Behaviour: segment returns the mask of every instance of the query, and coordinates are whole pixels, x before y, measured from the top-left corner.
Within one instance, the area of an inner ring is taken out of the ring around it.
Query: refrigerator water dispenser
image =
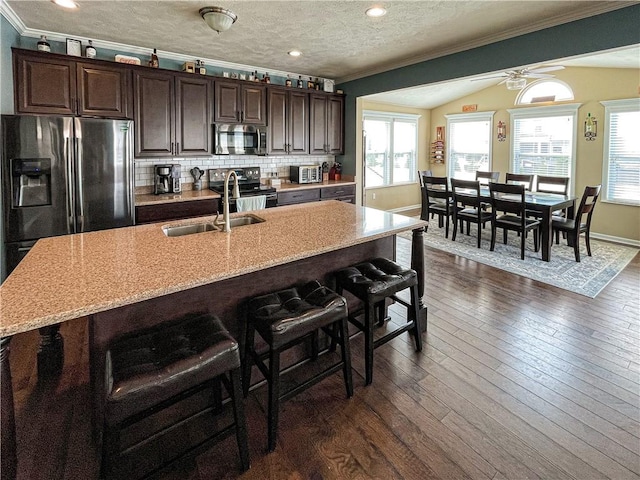
[[[12,208],[51,205],[51,160],[46,158],[39,159],[12,159]]]

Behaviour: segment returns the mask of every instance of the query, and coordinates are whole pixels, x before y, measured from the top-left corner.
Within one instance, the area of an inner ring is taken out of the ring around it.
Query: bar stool
[[[268,451],[274,451],[276,444],[280,401],[285,401],[341,369],[343,370],[344,381],[348,398],[353,396],[353,387],[348,336],[347,307],[345,299],[315,280],[298,289],[292,288],[254,298],[249,301],[247,311],[246,351],[243,376],[244,382],[244,395],[248,394],[251,377],[251,368],[254,362],[268,382]],[[291,347],[311,337],[314,345],[312,359],[317,356],[316,336],[320,328],[341,346],[341,361],[329,367],[285,393],[280,393],[280,354]],[[255,330],[268,345],[268,351],[261,354],[256,353],[254,343]],[[268,367],[264,362],[266,358],[270,359]]]
[[[122,472],[116,472],[117,457],[121,454],[121,430],[134,424],[208,387],[213,388],[213,413],[222,411],[220,383],[224,384],[233,405],[234,423],[193,447],[188,452],[202,451],[205,444],[222,439],[235,430],[240,456],[242,471],[250,467],[246,425],[241,386],[241,366],[238,344],[227,331],[217,317],[206,313],[190,314],[175,321],[166,322],[155,327],[128,334],[114,341],[106,354],[106,398],[104,414],[104,425],[102,474],[109,478],[115,474],[116,478],[123,478]],[[172,431],[177,424],[173,424],[163,429],[152,437]],[[173,458],[156,470],[160,470],[178,458]]]
[[[349,314],[349,321],[363,331],[365,338],[365,385],[371,384],[373,375],[373,350],[406,331],[412,331],[414,338],[416,351],[422,351],[421,329],[419,323],[419,303],[417,273],[413,270],[403,267],[392,261],[385,258],[377,258],[367,262],[362,263],[335,272],[336,284],[336,289],[339,295],[345,290],[364,302],[364,324],[355,318],[362,312],[358,311]],[[374,341],[374,326],[377,311],[377,324],[384,325],[387,298],[391,298],[407,308],[407,323],[378,339]],[[409,303],[397,297],[396,293],[410,287],[410,299]]]

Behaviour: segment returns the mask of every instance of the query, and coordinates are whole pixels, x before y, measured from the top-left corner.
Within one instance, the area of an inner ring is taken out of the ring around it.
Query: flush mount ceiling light
[[[70,9],[74,9],[78,8],[78,5],[75,1],[71,0],[51,0],[52,2],[53,3],[61,7]]]
[[[506,80],[506,86],[508,90],[520,90],[526,86],[527,82],[528,81],[524,78],[511,78]]]
[[[221,7],[217,7],[204,7],[199,10],[200,14],[209,27],[219,33],[228,30],[237,19],[237,15],[229,10]]]
[[[298,57],[302,55],[302,52],[298,50],[293,50],[288,52],[289,55],[294,57]]]
[[[387,12],[387,10],[382,7],[376,6],[370,8],[365,11],[365,14],[370,17],[379,17],[384,16]]]

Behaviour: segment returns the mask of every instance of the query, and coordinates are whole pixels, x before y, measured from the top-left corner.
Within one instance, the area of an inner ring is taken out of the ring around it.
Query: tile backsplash
[[[212,168],[220,168],[254,166],[260,166],[262,179],[272,178],[276,172],[278,178],[285,180],[289,178],[289,165],[320,165],[325,161],[331,166],[335,160],[335,156],[248,156],[220,155],[200,158],[179,158],[135,159],[135,185],[137,193],[144,193],[153,187],[154,179],[153,165],[158,164],[181,164],[181,178],[183,190],[190,190],[194,179],[190,173],[191,168],[197,167],[205,171]],[[206,173],[202,178],[203,188],[208,188]]]

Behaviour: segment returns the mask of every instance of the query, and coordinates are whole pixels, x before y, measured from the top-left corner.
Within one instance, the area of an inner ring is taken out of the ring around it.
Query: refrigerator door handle
[[[77,218],[78,224],[76,233],[84,232],[84,197],[83,192],[84,188],[83,181],[83,168],[82,145],[82,135],[80,123],[76,118],[75,127],[76,131],[75,142],[75,163],[76,167],[77,199],[76,204],[78,209],[77,214]]]
[[[67,219],[68,233],[75,233],[75,212],[74,208],[75,202],[74,174],[73,157],[72,151],[73,147],[73,140],[70,136],[65,139],[66,178],[67,184]]]

